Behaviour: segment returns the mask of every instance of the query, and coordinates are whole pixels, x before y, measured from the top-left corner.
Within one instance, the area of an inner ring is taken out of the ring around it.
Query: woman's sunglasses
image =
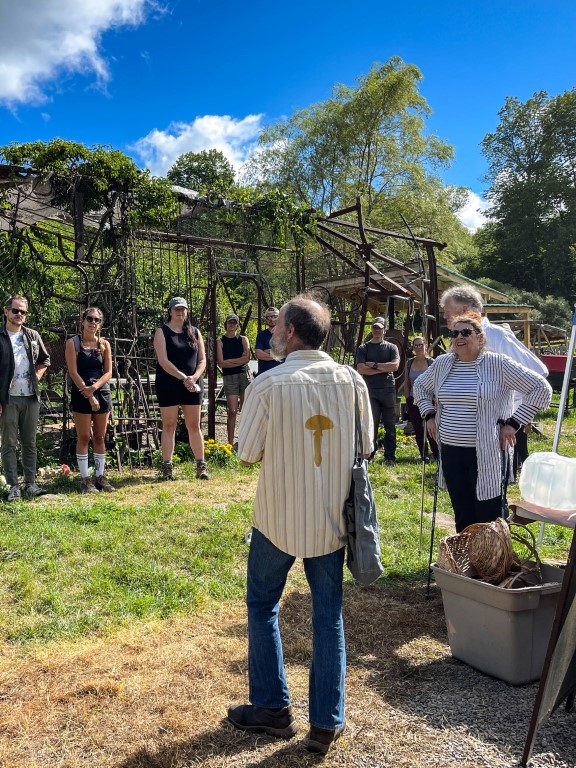
[[[94,323],[98,324],[102,323],[102,319],[97,317],[91,316],[86,316],[85,320],[90,323]]]
[[[449,337],[455,339],[460,335],[463,337],[470,337],[472,334],[477,333],[475,330],[468,328],[460,329],[449,330],[448,333]]]

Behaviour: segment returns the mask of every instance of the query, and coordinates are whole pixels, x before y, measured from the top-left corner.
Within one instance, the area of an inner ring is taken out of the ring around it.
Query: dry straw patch
[[[0,765],[9,768],[86,768],[186,768],[197,765],[274,768],[314,765],[318,759],[304,752],[301,737],[288,742],[239,733],[223,720],[228,704],[247,700],[245,606],[235,603],[201,615],[138,625],[106,638],[50,646],[23,653],[17,648],[4,647],[0,662]],[[522,750],[536,687],[515,688],[491,679],[451,659],[447,645],[440,597],[425,602],[421,589],[406,588],[361,590],[347,583],[345,596],[348,651],[347,709],[348,735],[337,744],[323,765],[363,768],[479,766],[512,767]],[[289,682],[302,736],[307,727],[307,666],[310,654],[310,603],[307,591],[299,589],[294,579],[283,601],[282,622]],[[575,716],[561,710],[542,731],[546,743],[537,747],[534,766],[573,766]]]

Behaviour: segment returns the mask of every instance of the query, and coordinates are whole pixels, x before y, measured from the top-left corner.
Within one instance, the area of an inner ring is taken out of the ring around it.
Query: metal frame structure
[[[74,332],[81,309],[94,303],[102,309],[107,320],[103,333],[112,345],[114,418],[111,427],[118,463],[141,463],[143,453],[151,452],[159,446],[159,412],[154,403],[154,358],[151,335],[162,319],[162,309],[171,295],[184,295],[189,301],[193,319],[206,335],[208,366],[207,436],[215,437],[218,375],[215,352],[219,318],[228,311],[238,312],[238,285],[243,296],[242,332],[254,317],[260,327],[265,307],[275,302],[269,283],[270,272],[282,270],[281,280],[284,297],[314,286],[330,304],[335,321],[326,348],[336,359],[349,360],[363,340],[367,315],[387,311],[394,331],[394,306],[402,304],[407,311],[403,330],[392,335],[405,356],[414,308],[420,308],[423,333],[431,343],[439,336],[438,293],[435,251],[445,244],[408,234],[401,234],[364,225],[361,203],[320,218],[305,231],[310,238],[299,250],[247,240],[241,227],[210,225],[210,203],[196,195],[172,231],[126,230],[116,205],[96,213],[85,214],[81,193],[75,193],[72,214],[53,205],[50,183],[29,171],[0,166],[0,184],[9,187],[11,207],[0,211],[0,261],[6,293],[16,291],[29,295],[34,309],[32,325],[52,339],[50,343],[54,363],[47,378],[50,400],[43,409],[46,422],[62,417],[60,443],[63,458],[69,454],[73,439],[64,374],[64,346],[67,337]],[[382,244],[398,241],[410,248],[406,261],[387,254]],[[309,266],[314,257],[314,242],[331,266],[309,276]],[[17,260],[25,255],[33,268],[30,274],[18,275]],[[47,317],[45,308],[53,297],[59,300],[59,317]],[[46,280],[56,266],[64,276],[57,286]]]

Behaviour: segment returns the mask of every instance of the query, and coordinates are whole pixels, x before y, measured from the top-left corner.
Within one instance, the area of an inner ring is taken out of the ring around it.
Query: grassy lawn
[[[57,496],[14,504],[0,503],[0,639],[17,644],[75,638],[94,632],[102,633],[137,620],[158,619],[203,609],[229,599],[241,599],[245,589],[245,564],[248,548],[244,537],[250,525],[252,503],[258,475],[257,467],[212,468],[209,483],[196,482],[191,464],[179,465],[177,482],[159,483],[153,470],[115,475],[118,494],[81,497],[73,480],[62,478],[48,487]],[[426,469],[423,545],[419,553],[419,526],[421,499],[421,466],[412,437],[399,443],[397,468],[390,469],[375,461],[371,471],[380,516],[385,574],[376,588],[404,584],[424,585],[426,580],[435,466]],[[548,525],[542,555],[549,558],[566,558],[573,531]],[[557,412],[550,410],[539,419],[545,435],[530,437],[530,451],[550,450]],[[559,452],[576,457],[576,417],[572,414],[564,423]],[[436,542],[450,530],[451,509],[446,492],[439,492]],[[518,495],[514,486],[508,497]],[[297,569],[294,579],[304,578]]]

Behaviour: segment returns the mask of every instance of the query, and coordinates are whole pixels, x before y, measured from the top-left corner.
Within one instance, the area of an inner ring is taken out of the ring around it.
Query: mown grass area
[[[0,640],[21,643],[78,637],[93,632],[104,632],[136,620],[164,618],[209,607],[213,603],[242,598],[245,589],[246,533],[249,527],[258,471],[256,467],[212,468],[209,483],[194,480],[194,467],[180,464],[176,483],[159,483],[153,470],[113,475],[119,491],[114,495],[80,496],[72,479],[64,477],[49,486],[55,497],[8,505],[0,503]],[[427,465],[424,486],[424,518],[422,546],[419,552],[422,469],[412,437],[399,441],[396,468],[384,467],[377,459],[370,467],[379,512],[385,573],[377,588],[402,583],[426,584],[435,466]],[[565,558],[573,532],[559,527],[547,526],[542,556],[556,559]],[[556,412],[550,411],[539,420],[545,435],[530,437],[530,451],[551,449]],[[450,528],[451,510],[447,493],[438,493],[436,544]],[[576,417],[571,414],[564,422],[559,452],[576,457]],[[297,569],[294,577],[297,581],[304,578]],[[514,486],[508,496],[518,494]]]

